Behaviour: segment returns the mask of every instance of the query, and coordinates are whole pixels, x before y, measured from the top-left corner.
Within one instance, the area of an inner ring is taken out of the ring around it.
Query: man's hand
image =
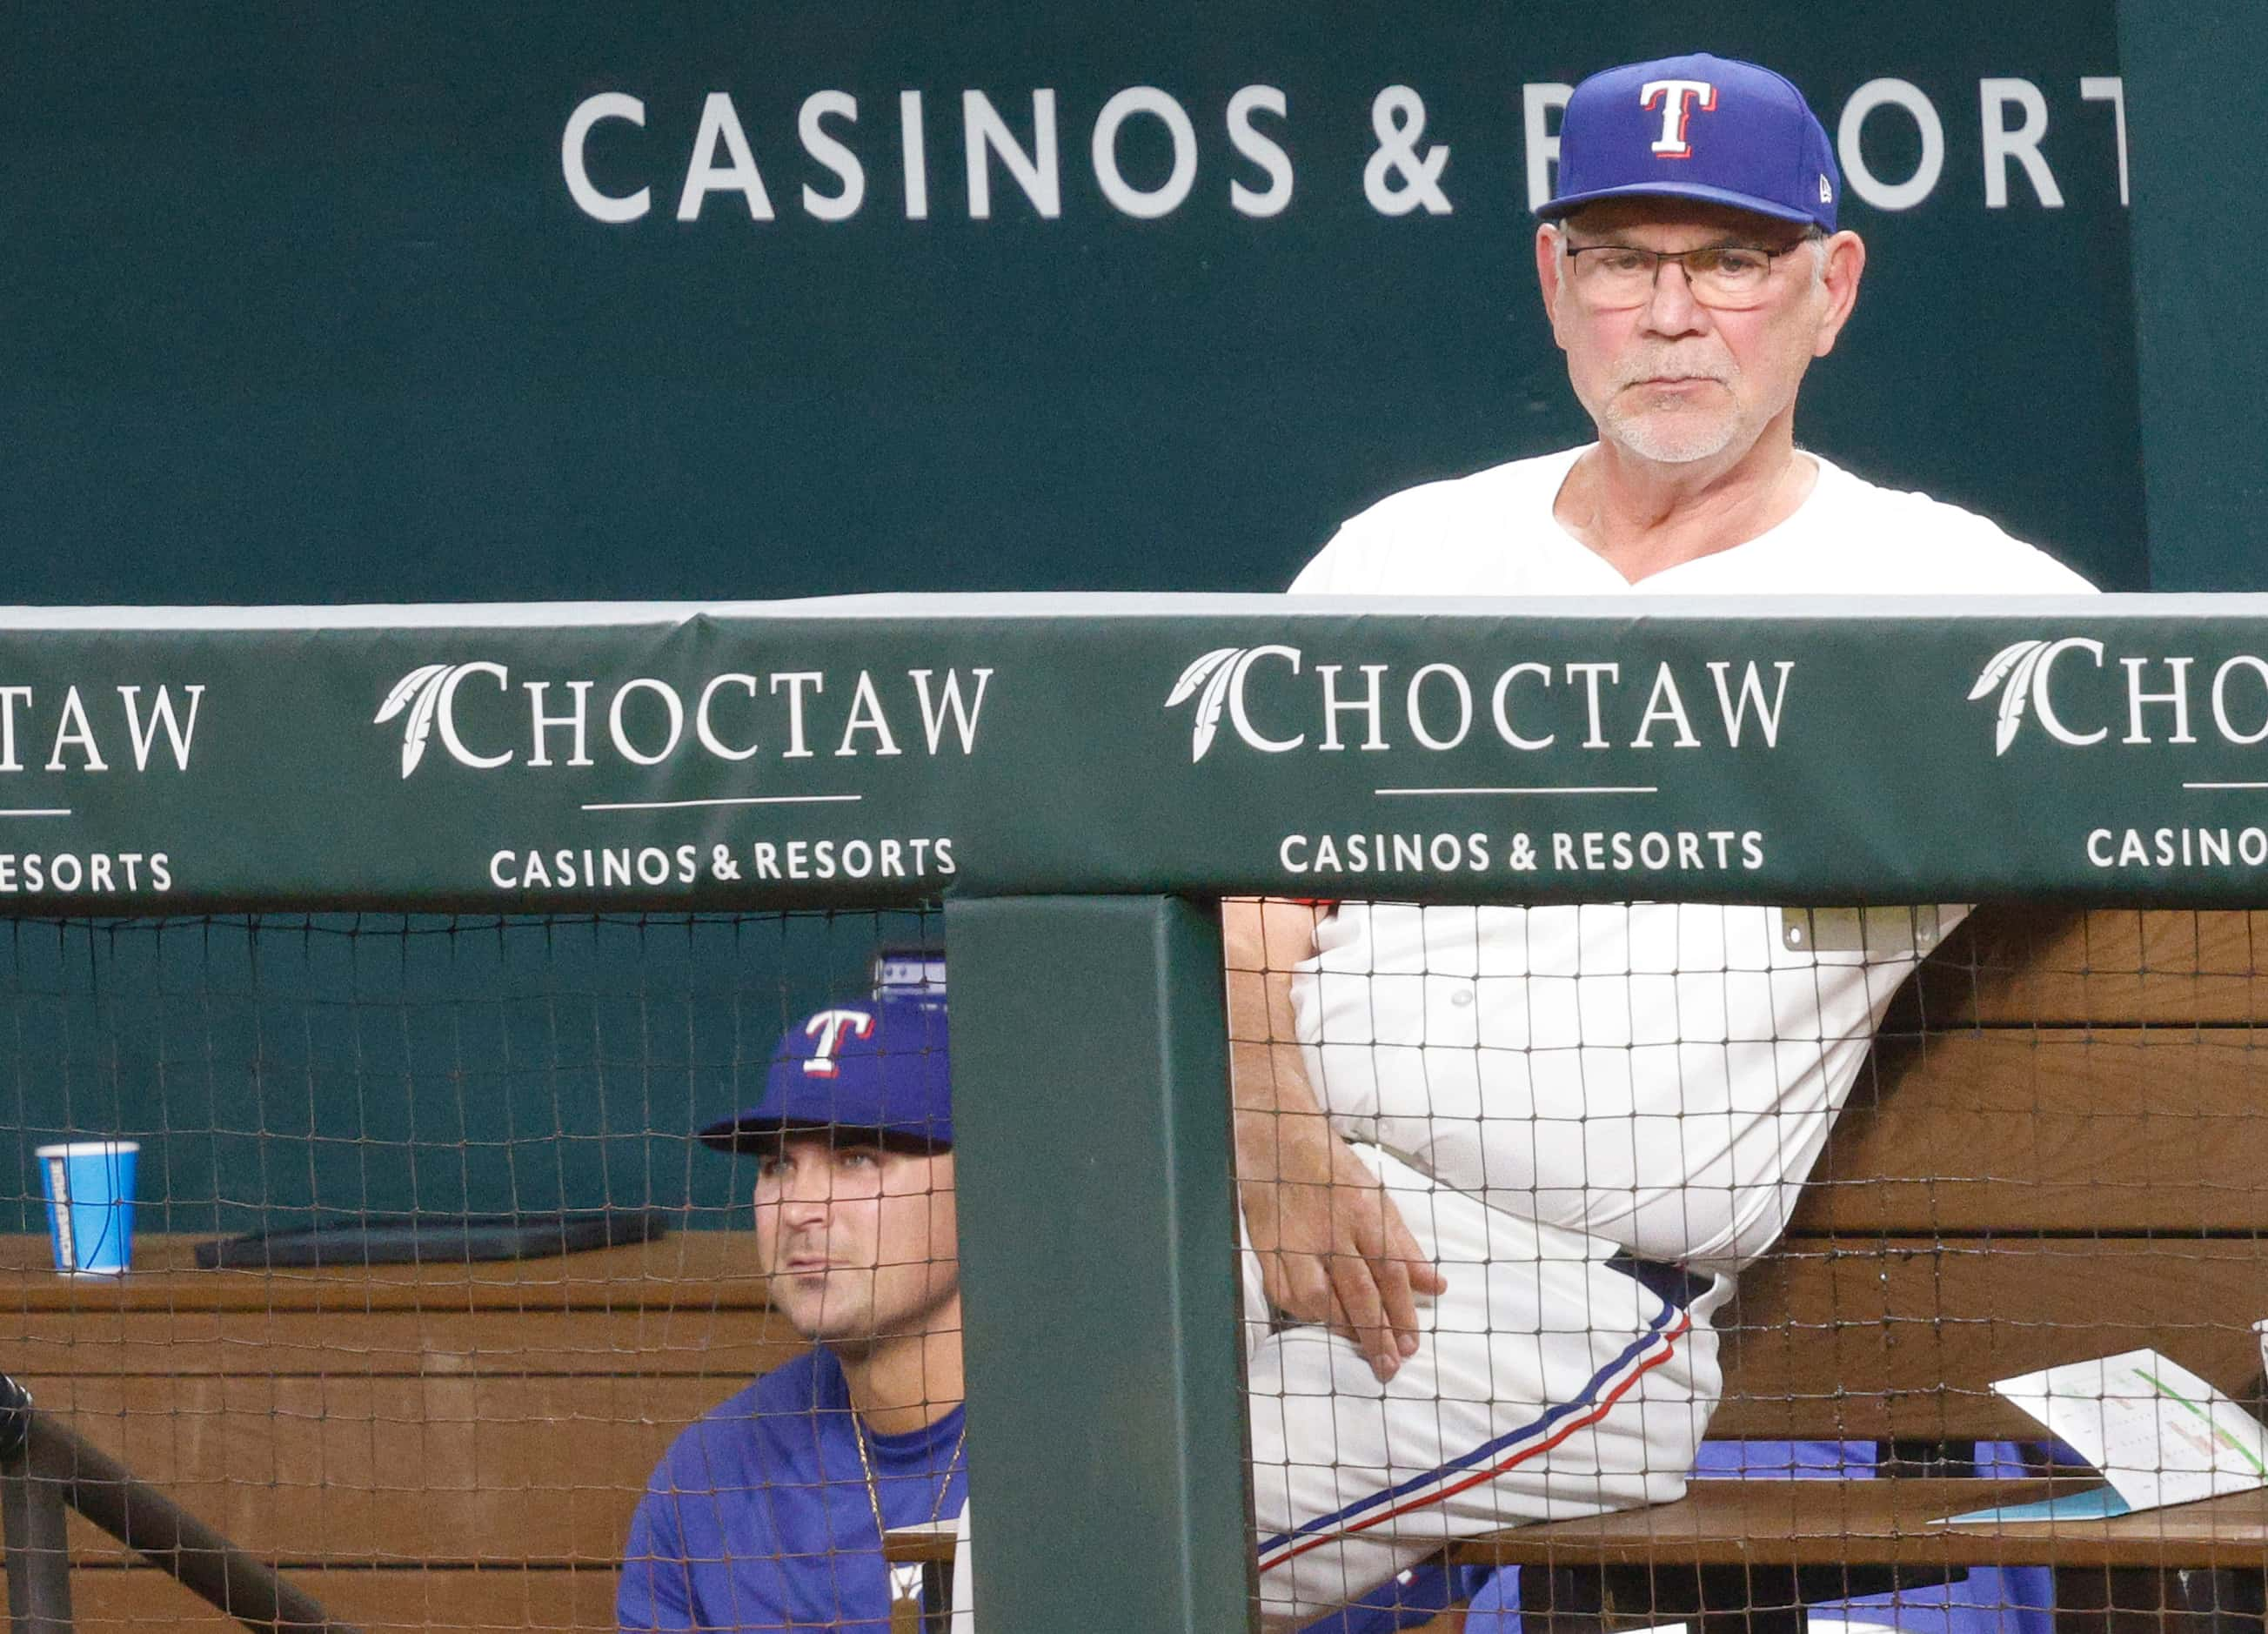
[[[1271,1306],[1297,1321],[1325,1323],[1356,1341],[1381,1380],[1389,1380],[1418,1347],[1416,1295],[1445,1292],[1447,1283],[1427,1260],[1381,1183],[1319,1115],[1238,1113],[1241,1204]],[[1266,1145],[1274,1178],[1261,1179],[1250,1172],[1264,1166],[1242,1156],[1255,1142]]]
[[[1336,1136],[1307,1082],[1294,1037],[1288,985],[1291,967],[1314,952],[1314,909],[1292,903],[1236,902],[1226,905],[1239,1188],[1246,1226],[1261,1262],[1264,1290],[1272,1306],[1295,1321],[1327,1324],[1356,1341],[1381,1380],[1389,1380],[1418,1347],[1417,1296],[1445,1292],[1447,1283],[1427,1260],[1377,1176]]]

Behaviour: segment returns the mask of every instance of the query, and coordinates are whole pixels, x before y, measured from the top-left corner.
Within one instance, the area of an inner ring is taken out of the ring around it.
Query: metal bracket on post
[[[30,1461],[33,1406],[28,1391],[12,1378],[0,1374],[0,1540],[4,1540],[11,1634],[71,1634],[72,1628],[63,1493],[58,1484],[34,1476]]]
[[[1884,959],[1925,956],[1934,950],[1942,938],[1940,908],[1932,904],[1864,908],[1789,908],[1780,909],[1783,945],[1791,951],[1804,953],[1861,953]]]
[[[971,1488],[973,1588],[985,1634],[1040,1634],[1101,1624],[1164,1634],[1217,1634],[1249,1626],[1254,1601],[1221,938],[1215,914],[1167,896],[951,901],[946,913],[950,972],[957,1203],[964,1274]],[[1108,1540],[1108,1547],[1067,1557],[1067,1538]]]

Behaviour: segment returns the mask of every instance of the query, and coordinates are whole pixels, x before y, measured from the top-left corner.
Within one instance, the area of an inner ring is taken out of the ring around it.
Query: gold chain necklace
[[[855,1408],[851,1412],[854,1435],[871,1511],[877,1529],[878,1547],[887,1548],[888,1530],[884,1520],[879,1496],[879,1488],[869,1451],[867,1432]],[[954,1471],[961,1463],[968,1430],[964,1411],[964,1421],[950,1454],[945,1475],[937,1493],[928,1523],[933,1526],[939,1520]]]

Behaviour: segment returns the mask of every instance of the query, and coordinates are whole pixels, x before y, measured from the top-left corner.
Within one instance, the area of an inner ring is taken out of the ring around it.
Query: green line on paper
[[[2219,1424],[2211,1414],[2186,1397],[2168,1387],[2146,1371],[2138,1368],[2136,1373],[2166,1398],[2177,1403],[2204,1421],[2215,1438],[2250,1465],[2257,1475],[2268,1479],[2268,1465],[2264,1465],[2260,1458]]]

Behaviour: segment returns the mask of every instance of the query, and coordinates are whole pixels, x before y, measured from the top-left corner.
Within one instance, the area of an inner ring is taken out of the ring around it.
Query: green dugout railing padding
[[[2268,602],[2248,597],[1784,602],[1733,617],[1720,600],[1347,603],[1277,598],[959,597],[755,606],[40,612],[0,615],[0,911],[177,914],[263,906],[514,912],[903,905],[970,896],[1253,893],[1556,901],[1649,898],[1845,903],[2024,895],[2097,901],[2250,902],[2268,842],[2257,824],[2268,769]]]

